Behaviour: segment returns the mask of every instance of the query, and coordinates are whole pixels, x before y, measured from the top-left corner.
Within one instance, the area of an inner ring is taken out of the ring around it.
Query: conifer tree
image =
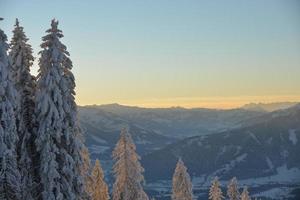
[[[241,195],[241,198],[239,199],[244,200],[250,200],[249,191],[248,193],[248,189],[249,188],[245,187],[244,186],[243,191]]]
[[[113,186],[113,200],[148,200],[147,196],[143,189],[142,185],[144,178],[142,174],[144,170],[139,162],[140,158],[135,151],[137,150],[134,144],[130,135],[126,129],[122,129],[119,141],[117,143],[115,148],[113,152],[113,158],[115,162],[113,169],[114,174],[115,178],[115,182]]]
[[[0,28],[0,200],[17,200],[21,199],[20,192],[20,173],[17,166],[16,145],[18,141],[17,131],[16,124],[15,116],[16,100],[16,91],[13,83],[9,74],[10,66],[9,60],[7,54],[8,47],[7,41],[7,37],[4,32]],[[0,17],[0,22],[2,19]]]
[[[40,46],[44,49],[40,52],[39,66],[40,66],[37,83],[36,102],[35,110],[38,121],[37,139],[36,140],[37,149],[40,155],[40,166],[39,170],[41,179],[42,189],[42,195],[44,200],[60,200],[65,199],[72,200],[83,199],[84,193],[83,180],[81,174],[82,161],[81,152],[83,147],[82,140],[78,123],[76,105],[74,101],[75,89],[74,77],[71,72],[72,64],[66,46],[61,43],[59,39],[63,37],[62,31],[58,29],[58,21],[52,20],[51,24],[51,28],[46,31],[47,35],[42,38],[43,42]]]
[[[222,191],[220,187],[220,184],[218,180],[218,177],[215,177],[210,188],[209,195],[209,199],[212,200],[219,200],[224,199],[223,194],[222,196]]]
[[[177,164],[173,177],[173,183],[172,196],[172,200],[183,200],[181,199],[187,200],[191,200],[193,199],[192,188],[192,183],[186,167],[181,159],[180,158]]]
[[[81,154],[83,163],[82,162],[81,174],[83,178],[84,186],[84,198],[82,199],[91,199],[91,195],[93,192],[93,183],[91,175],[91,164],[88,150],[85,146],[82,150]]]
[[[32,194],[36,197],[36,184],[33,182],[38,182],[38,178],[36,170],[34,170],[37,163],[35,163],[37,152],[36,154],[35,142],[36,136],[34,128],[35,125],[34,120],[34,99],[36,83],[35,84],[35,79],[30,73],[30,67],[32,66],[34,59],[32,55],[32,47],[27,43],[28,39],[23,31],[23,27],[19,25],[18,19],[16,19],[15,29],[13,31],[13,35],[11,43],[11,49],[10,53],[11,63],[11,72],[13,81],[18,94],[17,105],[17,129],[19,140],[17,147],[18,163],[20,169],[21,177],[22,198],[29,200],[33,199]]]
[[[109,198],[108,186],[107,185],[105,182],[104,178],[104,174],[100,164],[100,161],[97,159],[95,163],[95,165],[92,171],[92,184],[93,188],[92,195],[92,200],[108,200]]]
[[[239,200],[240,194],[239,195],[238,185],[236,177],[235,177],[231,179],[228,185],[227,192],[227,194],[230,200]]]

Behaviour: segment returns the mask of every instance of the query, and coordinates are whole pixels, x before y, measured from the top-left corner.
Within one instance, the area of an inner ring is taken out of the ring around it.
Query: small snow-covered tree
[[[81,154],[83,163],[82,164],[81,170],[81,174],[83,178],[84,184],[84,198],[82,199],[91,199],[91,195],[93,191],[93,184],[91,174],[91,164],[88,150],[85,146],[82,150]]]
[[[148,200],[147,196],[143,189],[142,185],[144,178],[142,174],[144,170],[139,162],[140,158],[136,152],[136,148],[132,140],[131,136],[126,129],[122,129],[119,141],[117,143],[115,148],[113,152],[113,158],[115,162],[113,169],[114,174],[115,178],[115,182],[113,186],[113,191],[112,195],[114,200]]]
[[[230,200],[239,200],[240,196],[239,189],[238,190],[238,185],[236,177],[235,177],[231,179],[228,185],[227,190],[227,194]]]
[[[251,199],[249,195],[248,189],[249,188],[245,187],[244,186],[243,191],[240,197],[241,200],[250,200]]]
[[[95,165],[92,171],[92,184],[93,188],[92,195],[92,200],[108,200],[109,198],[108,186],[107,185],[105,182],[104,178],[104,174],[100,164],[100,162],[98,159],[95,161]]]
[[[220,184],[218,180],[218,176],[217,178],[216,176],[212,182],[209,193],[209,199],[212,200],[220,200],[224,199],[223,194],[222,196],[222,191],[220,187]]]
[[[18,140],[16,124],[15,116],[16,102],[16,91],[13,83],[9,74],[10,66],[9,60],[7,54],[8,47],[7,41],[7,37],[4,32],[0,28],[0,200],[17,200],[21,199],[20,192],[20,173],[18,169],[17,162],[16,143],[17,145]],[[2,19],[0,17],[0,22]]]
[[[81,153],[83,147],[77,115],[76,105],[74,101],[74,89],[75,85],[73,73],[71,73],[72,63],[65,45],[59,41],[63,36],[62,31],[58,29],[58,21],[52,20],[50,29],[46,31],[47,35],[43,37],[43,42],[40,46],[44,49],[40,52],[39,66],[40,66],[37,83],[36,102],[35,111],[38,121],[37,139],[36,140],[37,149],[40,155],[40,166],[39,170],[41,179],[42,189],[42,195],[44,200],[60,200],[64,199],[73,200],[82,199],[84,195],[83,179],[81,175],[82,160]]]
[[[21,180],[22,198],[29,200],[33,199],[32,194],[36,196],[36,185],[34,182],[39,180],[35,169],[37,163],[34,163],[36,155],[35,141],[36,137],[34,126],[35,126],[34,119],[34,97],[36,84],[35,79],[30,73],[30,68],[33,64],[32,47],[27,43],[28,39],[23,31],[23,27],[19,25],[18,18],[16,22],[11,43],[11,50],[9,54],[11,59],[11,72],[13,81],[18,94],[17,103],[17,126],[19,141],[17,146],[18,162],[22,179]]]
[[[187,200],[191,200],[193,199],[192,188],[192,183],[186,167],[181,159],[180,158],[177,164],[173,177],[172,199],[173,200],[183,200],[181,199]]]

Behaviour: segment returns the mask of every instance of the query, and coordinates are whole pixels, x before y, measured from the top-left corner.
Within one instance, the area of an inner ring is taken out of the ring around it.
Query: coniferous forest
[[[41,49],[39,56],[39,74],[35,77],[29,72],[34,60],[32,50],[23,28],[16,18],[12,41],[8,43],[6,34],[0,30],[0,132],[0,200],[81,200],[85,199],[98,200],[146,200],[150,199],[143,189],[144,182],[143,169],[140,163],[140,157],[136,152],[136,148],[128,130],[122,128],[119,140],[113,152],[112,158],[115,163],[112,170],[115,180],[110,194],[99,159],[92,167],[88,150],[84,144],[84,137],[79,125],[75,100],[75,78],[72,72],[72,62],[67,48],[61,41],[63,33],[58,26],[58,20],[52,19],[50,27],[42,38]],[[173,181],[172,200],[193,200],[193,195],[191,179],[183,162],[180,158],[174,171]],[[246,200],[250,199],[246,186],[240,195],[237,181],[234,177],[228,186],[228,196],[230,200]],[[209,200],[220,200],[224,198],[217,176],[212,182],[209,192]]]
[[[60,41],[64,36],[57,20],[52,20],[49,28],[42,38],[38,61],[39,69],[37,77],[33,76],[30,72],[34,60],[32,48],[20,22],[16,19],[13,31],[13,37],[9,43],[4,32],[0,29],[0,174],[0,200],[138,200],[155,199],[147,195],[144,189],[145,180],[143,175],[144,169],[140,162],[140,158],[136,151],[136,147],[128,129],[124,128],[120,131],[119,139],[112,154],[113,164],[112,171],[115,180],[110,189],[106,181],[99,159],[93,164],[90,159],[88,150],[85,146],[84,134],[80,127],[77,112],[77,107],[75,101],[75,78],[72,72],[73,65],[67,47]],[[172,200],[194,200],[192,182],[186,166],[181,158],[179,158],[172,180]],[[214,200],[228,199],[233,200],[249,200],[250,196],[246,186],[241,190],[235,177],[230,180],[227,187],[227,192],[223,192],[217,176],[212,181],[208,192],[209,199]]]

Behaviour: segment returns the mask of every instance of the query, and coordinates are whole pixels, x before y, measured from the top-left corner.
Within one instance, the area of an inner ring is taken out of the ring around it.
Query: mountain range
[[[171,180],[175,165],[179,158],[183,159],[193,180],[195,196],[201,198],[205,198],[211,178],[217,175],[224,184],[234,175],[239,179],[241,184],[247,184],[250,188],[250,192],[259,197],[266,197],[278,199],[281,197],[294,199],[292,194],[298,194],[300,186],[300,159],[299,155],[300,149],[300,105],[291,103],[282,109],[282,104],[277,104],[279,108],[272,111],[264,109],[248,109],[250,106],[230,110],[200,109],[187,109],[178,107],[172,108],[157,108],[153,109],[123,106],[116,104],[79,107],[79,113],[81,124],[86,135],[86,143],[93,159],[100,158],[107,173],[108,181],[111,182],[110,172],[112,163],[111,158],[111,152],[117,140],[121,127],[127,127],[132,135],[137,147],[138,152],[142,158],[142,164],[145,169],[146,188],[149,193],[156,196],[156,199],[169,199]]]
[[[259,111],[272,112],[278,110],[286,109],[290,107],[294,106],[299,103],[297,102],[276,102],[272,103],[250,103],[243,106],[241,107],[244,109],[248,110]]]

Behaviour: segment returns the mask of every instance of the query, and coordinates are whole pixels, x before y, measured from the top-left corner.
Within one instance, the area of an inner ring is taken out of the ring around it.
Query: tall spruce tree
[[[187,200],[191,200],[193,199],[192,188],[192,183],[186,167],[181,159],[180,158],[177,164],[173,177],[172,199],[173,200],[183,200],[181,199]]]
[[[109,200],[109,196],[108,187],[104,179],[104,174],[100,164],[100,162],[98,159],[95,161],[95,165],[92,171],[92,184],[93,188],[92,195],[92,200]]]
[[[218,176],[217,178],[216,176],[212,182],[209,193],[209,199],[212,200],[220,200],[224,199],[223,194],[222,196],[222,191],[220,187],[220,184],[218,180]]]
[[[39,170],[41,179],[42,189],[42,195],[44,200],[60,200],[64,199],[73,200],[82,199],[84,195],[83,184],[83,180],[81,174],[81,169],[82,163],[81,152],[83,147],[77,115],[76,105],[74,101],[75,89],[74,77],[71,72],[72,64],[66,46],[61,43],[59,39],[63,37],[62,31],[58,29],[58,21],[52,20],[51,24],[51,28],[46,31],[47,35],[42,38],[43,42],[40,46],[44,49],[40,52],[39,66],[40,66],[37,83],[36,102],[35,112],[38,120],[38,126],[36,143],[38,151],[40,155],[40,166]]]
[[[15,116],[16,102],[16,98],[17,94],[13,83],[10,77],[10,66],[9,60],[7,54],[8,47],[7,41],[7,37],[4,32],[0,28],[0,200],[17,200],[21,199],[20,190],[20,173],[18,169],[17,162],[16,143],[17,145],[18,139]],[[0,22],[2,19],[0,17]]]
[[[240,196],[239,189],[238,190],[238,185],[236,177],[233,177],[230,181],[227,188],[227,194],[230,200],[239,200]]]
[[[34,128],[35,128],[34,117],[34,99],[36,83],[35,82],[35,78],[30,73],[30,67],[32,66],[34,59],[31,46],[27,43],[28,39],[23,31],[23,27],[19,25],[18,18],[16,22],[11,43],[11,50],[9,54],[11,59],[11,72],[14,84],[18,94],[17,109],[17,126],[19,141],[17,146],[18,162],[22,179],[21,182],[22,198],[29,200],[33,199],[33,196],[37,196],[37,187],[36,182],[39,181],[36,168],[37,164],[33,162],[37,160],[36,156],[37,156],[35,144],[36,134]]]
[[[249,195],[248,189],[249,188],[245,187],[244,186],[243,191],[241,195],[241,198],[239,199],[244,200],[250,200],[251,199]]]
[[[113,186],[113,200],[148,200],[147,196],[143,189],[142,185],[144,178],[142,174],[144,170],[139,162],[140,158],[136,152],[136,148],[132,140],[131,136],[126,129],[122,129],[119,141],[117,143],[115,148],[113,152],[113,158],[115,161],[113,168],[115,178],[115,182]]]

